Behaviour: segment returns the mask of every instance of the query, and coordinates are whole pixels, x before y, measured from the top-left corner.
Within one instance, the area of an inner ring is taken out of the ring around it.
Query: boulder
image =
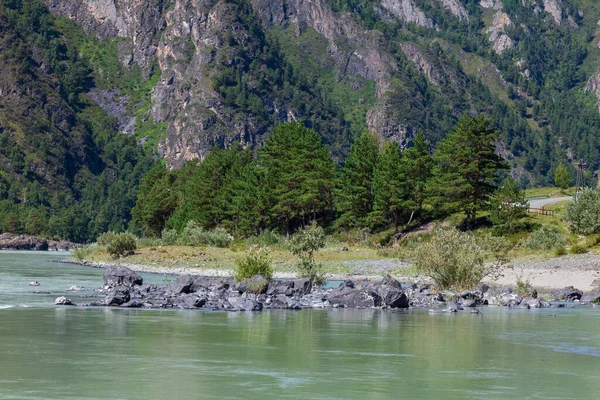
[[[579,300],[583,297],[583,292],[577,289],[572,286],[569,286],[557,291],[553,292],[553,295],[556,300],[563,301],[572,301]]]
[[[119,306],[130,301],[131,297],[129,288],[122,286],[117,286],[110,290],[106,295],[101,301],[101,304],[107,306]]]
[[[269,296],[275,296],[283,294],[284,295],[294,290],[295,282],[290,280],[283,281],[281,280],[274,280],[270,282],[269,281],[266,293]]]
[[[135,298],[127,302],[120,305],[120,307],[131,308],[140,308],[145,306],[145,304],[141,299]]]
[[[290,295],[290,292],[286,293],[286,295],[299,296],[304,296],[310,294],[312,291],[312,281],[309,279],[304,278],[302,279],[298,279],[294,280],[294,286],[293,290]]]
[[[234,287],[234,290],[239,292],[240,294],[244,293],[249,292],[256,294],[265,293],[268,287],[268,283],[267,279],[260,275],[255,275],[253,277],[240,282]]]
[[[395,286],[381,285],[376,287],[376,291],[377,295],[381,300],[382,304],[391,308],[409,308],[409,300],[404,291]]]
[[[189,294],[191,295],[182,296],[179,300],[190,308],[199,308],[203,307],[206,303],[207,302],[207,298],[205,297],[201,297],[193,294]]]
[[[106,287],[111,288],[119,286],[131,287],[143,284],[143,280],[141,276],[127,267],[119,266],[112,266],[107,268],[104,274],[104,282]]]
[[[523,298],[520,304],[520,306],[526,305],[530,308],[544,308],[548,306],[548,303],[544,302],[540,299],[536,297],[530,296],[529,297]]]
[[[230,305],[232,310],[239,311],[261,311],[263,307],[263,304],[250,297],[242,296],[236,297],[238,296],[232,296],[227,299]]]
[[[30,281],[28,285],[31,286],[40,286],[40,283],[36,281],[32,281],[31,283]]]
[[[78,285],[74,285],[67,289],[67,291],[86,291],[91,290],[87,288]]]
[[[401,283],[392,277],[390,277],[392,276],[388,274],[375,286],[386,286],[393,287],[398,289],[402,289],[402,287]]]
[[[187,294],[191,292],[193,286],[195,281],[195,277],[190,275],[183,275],[179,276],[177,280],[168,285],[169,286],[169,290],[172,295]]]
[[[327,297],[330,304],[335,307],[354,308],[366,308],[381,306],[381,297],[378,296],[374,290],[368,290],[347,288],[342,290],[330,293]]]
[[[55,305],[59,305],[70,306],[75,305],[72,301],[72,300],[67,298],[63,296],[56,298],[54,303]]]
[[[581,302],[592,303],[600,303],[600,289],[598,289],[591,292],[586,293],[582,296],[580,300]]]
[[[501,306],[508,307],[512,307],[516,306],[520,304],[523,298],[516,293],[504,293],[504,294],[500,296],[499,303]]]
[[[349,280],[346,280],[340,284],[338,288],[338,289],[343,290],[347,288],[353,289],[355,288],[355,284],[353,281]]]

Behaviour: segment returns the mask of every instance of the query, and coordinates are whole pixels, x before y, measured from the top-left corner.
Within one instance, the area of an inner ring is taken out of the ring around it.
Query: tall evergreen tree
[[[567,168],[560,162],[555,171],[554,176],[554,181],[555,185],[559,187],[563,191],[569,188],[572,184],[572,178]]]
[[[431,178],[434,165],[434,159],[430,152],[429,145],[420,131],[413,142],[413,146],[404,151],[404,174],[407,178],[409,196],[411,201],[408,205],[412,210],[416,212],[419,219],[423,218],[423,207],[429,195],[428,190],[428,185]]]
[[[365,132],[352,146],[351,152],[340,171],[336,193],[336,205],[337,211],[341,214],[339,218],[339,223],[344,226],[353,227],[364,227],[368,225],[368,216],[373,210],[374,199],[373,186],[373,178],[375,167],[377,163],[379,150],[378,145],[378,140],[374,134]]]
[[[519,188],[513,178],[510,176],[503,181],[501,185],[490,199],[490,220],[495,224],[501,225],[505,231],[510,232],[514,231],[517,226],[518,221],[526,216],[528,206],[524,194]]]
[[[260,154],[260,162],[266,170],[269,193],[273,202],[271,212],[280,227],[284,227],[288,234],[292,231],[294,222],[304,225],[332,208],[332,194],[334,186],[335,167],[329,151],[322,143],[314,130],[308,129],[298,122],[283,123],[276,127],[271,137],[266,140]]]
[[[497,187],[499,171],[507,168],[505,161],[496,152],[496,142],[500,133],[490,127],[490,122],[481,115],[474,118],[462,117],[458,122],[454,130],[443,140],[439,143],[435,157],[437,162],[434,170],[435,176],[433,188],[437,193],[437,203],[445,212],[456,212],[461,211],[465,213],[467,226],[475,220],[477,212],[487,207],[488,199]]]
[[[404,174],[405,168],[403,164],[402,155],[399,145],[395,142],[387,141],[374,171],[374,206],[375,214],[391,220],[396,231],[402,215],[410,204],[410,200],[407,191],[407,178]]]

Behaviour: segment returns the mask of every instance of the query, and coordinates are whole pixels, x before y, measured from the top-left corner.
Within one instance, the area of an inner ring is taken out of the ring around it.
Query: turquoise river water
[[[504,310],[496,308],[482,308],[479,316],[468,313],[429,315],[426,310],[395,311],[330,309],[249,313],[161,310],[135,310],[112,308],[55,307],[53,298],[66,294],[76,302],[90,301],[80,296],[95,296],[94,291],[66,292],[73,284],[97,289],[102,283],[102,270],[52,262],[65,254],[0,252],[0,399],[382,399],[600,399],[600,307],[530,310]],[[145,281],[161,283],[166,277],[145,275]],[[39,287],[27,286],[33,279],[41,282]],[[32,294],[47,290],[51,294]]]

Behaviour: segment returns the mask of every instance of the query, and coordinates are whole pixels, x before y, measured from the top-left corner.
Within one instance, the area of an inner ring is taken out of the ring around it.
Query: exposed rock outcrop
[[[600,113],[600,70],[599,70],[591,77],[590,77],[585,88],[586,92],[592,92],[596,97],[598,101],[598,108]]]
[[[469,16],[468,12],[464,6],[457,0],[441,0],[443,6],[451,12],[455,16],[460,20],[464,20],[469,21]]]
[[[24,250],[47,251],[68,251],[75,248],[77,245],[71,242],[51,239],[50,240],[26,235],[18,235],[10,233],[0,234],[0,250]]]
[[[544,10],[549,13],[557,24],[560,25],[563,19],[562,12],[563,5],[561,0],[544,0]]]
[[[480,0],[480,5],[482,8],[494,10],[500,10],[502,7],[502,1],[500,0]]]
[[[489,35],[489,40],[494,43],[493,45],[493,49],[497,54],[501,54],[508,49],[512,48],[515,44],[513,40],[505,33],[505,27],[506,27],[512,24],[512,22],[507,14],[499,10],[495,15],[491,26],[486,31]]]
[[[430,29],[434,27],[433,21],[425,15],[423,11],[417,7],[413,0],[382,0],[381,6],[404,22],[411,22]],[[455,1],[449,0],[444,0],[444,4],[448,3],[452,3]]]

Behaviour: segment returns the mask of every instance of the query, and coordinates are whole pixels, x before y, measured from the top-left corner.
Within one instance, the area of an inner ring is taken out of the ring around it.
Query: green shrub
[[[234,238],[224,228],[217,228],[211,231],[204,230],[200,225],[193,221],[189,221],[184,229],[179,239],[180,243],[187,246],[199,246],[206,245],[223,248],[228,247]]]
[[[112,243],[115,238],[118,234],[114,232],[110,231],[99,235],[96,241],[98,245],[106,247],[107,246],[111,243]]]
[[[571,250],[570,248],[572,254],[584,254],[588,252],[588,247],[584,244],[575,244],[571,246]]]
[[[438,289],[468,290],[474,287],[484,278],[489,276],[495,279],[499,274],[500,270],[507,265],[507,259],[508,245],[502,239],[489,236],[477,238],[472,234],[459,231],[454,229],[436,231],[429,241],[420,240],[408,255],[413,262],[417,271],[433,279]]]
[[[564,247],[567,243],[566,237],[561,232],[559,228],[551,225],[542,225],[542,226],[530,234],[529,238],[525,242],[525,246],[530,249],[539,250],[547,250],[559,247]]]
[[[113,235],[112,239],[106,247],[109,254],[114,257],[117,258],[121,256],[126,256],[132,254],[137,248],[137,238],[132,234],[128,232]]]
[[[177,231],[178,230],[172,229],[166,229],[162,231],[161,236],[161,240],[163,245],[172,245],[176,244],[179,238]]]
[[[84,261],[89,258],[89,256],[103,252],[103,248],[97,244],[91,244],[86,246],[76,247],[73,251],[73,256],[76,260],[80,262]]]
[[[584,189],[578,196],[577,200],[570,201],[567,206],[567,210],[566,219],[572,232],[576,234],[589,235],[596,233],[600,233],[600,191],[592,189]]]
[[[560,257],[566,255],[567,253],[567,251],[565,247],[563,246],[556,248],[554,254],[556,257]]]
[[[270,253],[269,249],[264,247],[252,246],[244,258],[236,259],[236,265],[237,267],[234,274],[236,281],[240,281],[251,278],[256,275],[260,275],[269,280],[271,280],[274,272],[272,266],[272,261],[269,254]]]
[[[523,281],[520,276],[517,279],[516,283],[515,290],[520,296],[525,297],[531,296],[532,292],[533,292],[533,288],[529,281],[530,280],[527,280]]]
[[[292,253],[300,258],[300,262],[297,266],[299,275],[312,280],[314,284],[318,285],[323,284],[325,280],[324,271],[322,264],[316,262],[314,258],[314,253],[325,246],[326,238],[324,230],[314,220],[310,226],[304,228],[295,234],[290,241],[290,248]]]

